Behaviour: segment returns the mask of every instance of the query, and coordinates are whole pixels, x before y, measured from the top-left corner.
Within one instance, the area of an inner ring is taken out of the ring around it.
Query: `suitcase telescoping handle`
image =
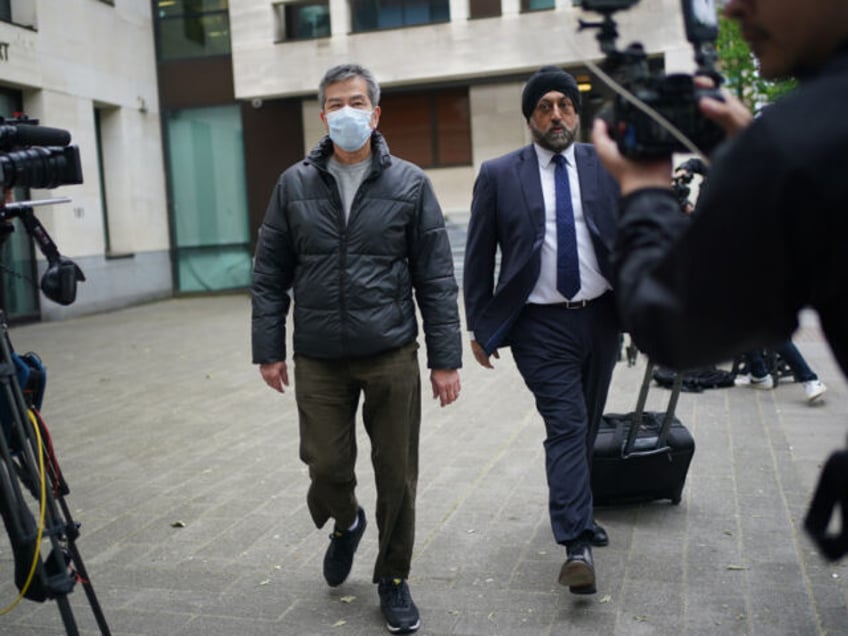
[[[669,451],[667,440],[671,428],[682,384],[682,373],[676,373],[671,390],[669,401],[660,430],[655,442],[651,445],[652,438],[643,438],[640,442],[647,442],[647,448],[641,444],[636,448],[637,435],[642,424],[645,405],[653,375],[654,364],[648,360],[633,417],[626,441],[622,449],[622,458],[634,456],[647,456]]]

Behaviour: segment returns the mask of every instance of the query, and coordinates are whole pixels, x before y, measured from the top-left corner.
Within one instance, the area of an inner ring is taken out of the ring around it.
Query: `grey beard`
[[[552,152],[557,153],[561,152],[573,144],[576,140],[579,129],[579,122],[571,129],[566,128],[561,132],[555,132],[542,133],[534,127],[531,127],[532,134],[534,141],[544,148]]]

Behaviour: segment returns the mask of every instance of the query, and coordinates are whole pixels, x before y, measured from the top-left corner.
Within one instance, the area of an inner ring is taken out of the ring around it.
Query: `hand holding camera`
[[[726,96],[719,88],[722,79],[715,67],[716,60],[715,41],[718,35],[717,18],[713,0],[681,0],[687,38],[693,46],[697,68],[696,75],[668,74],[650,67],[643,45],[636,41],[623,50],[616,49],[617,26],[612,17],[615,12],[632,6],[640,0],[583,0],[582,8],[603,15],[602,22],[580,21],[580,29],[598,29],[597,38],[606,57],[604,63],[618,94],[601,117],[606,121],[609,135],[614,139],[621,154],[632,159],[648,160],[665,158],[676,152],[709,153],[724,139],[725,133],[716,122],[705,117],[700,108],[700,102],[706,98],[720,103]]]
[[[720,89],[722,99],[718,100],[706,97],[698,102],[698,107],[700,111],[706,118],[715,122],[723,129],[727,139],[734,136],[750,124],[753,118],[752,114],[744,104],[737,98],[724,89]],[[712,79],[695,75],[696,84],[706,87],[713,87]]]

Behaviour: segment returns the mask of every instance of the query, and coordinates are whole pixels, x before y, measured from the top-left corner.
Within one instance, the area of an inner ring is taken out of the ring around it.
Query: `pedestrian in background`
[[[827,390],[826,385],[820,380],[816,372],[810,367],[797,347],[791,339],[772,347],[773,351],[788,366],[792,373],[795,381],[801,384],[807,401],[811,404],[820,399]],[[745,354],[748,366],[748,373],[736,377],[734,384],[762,390],[769,390],[774,388],[774,379],[769,371],[763,349],[756,349]]]

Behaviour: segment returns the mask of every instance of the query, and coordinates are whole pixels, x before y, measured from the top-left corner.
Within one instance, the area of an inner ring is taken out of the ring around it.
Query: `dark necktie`
[[[569,181],[565,158],[557,153],[553,159],[556,165],[555,171],[557,241],[557,289],[564,296],[569,299],[573,298],[581,288],[578,258],[574,213],[572,205]]]

